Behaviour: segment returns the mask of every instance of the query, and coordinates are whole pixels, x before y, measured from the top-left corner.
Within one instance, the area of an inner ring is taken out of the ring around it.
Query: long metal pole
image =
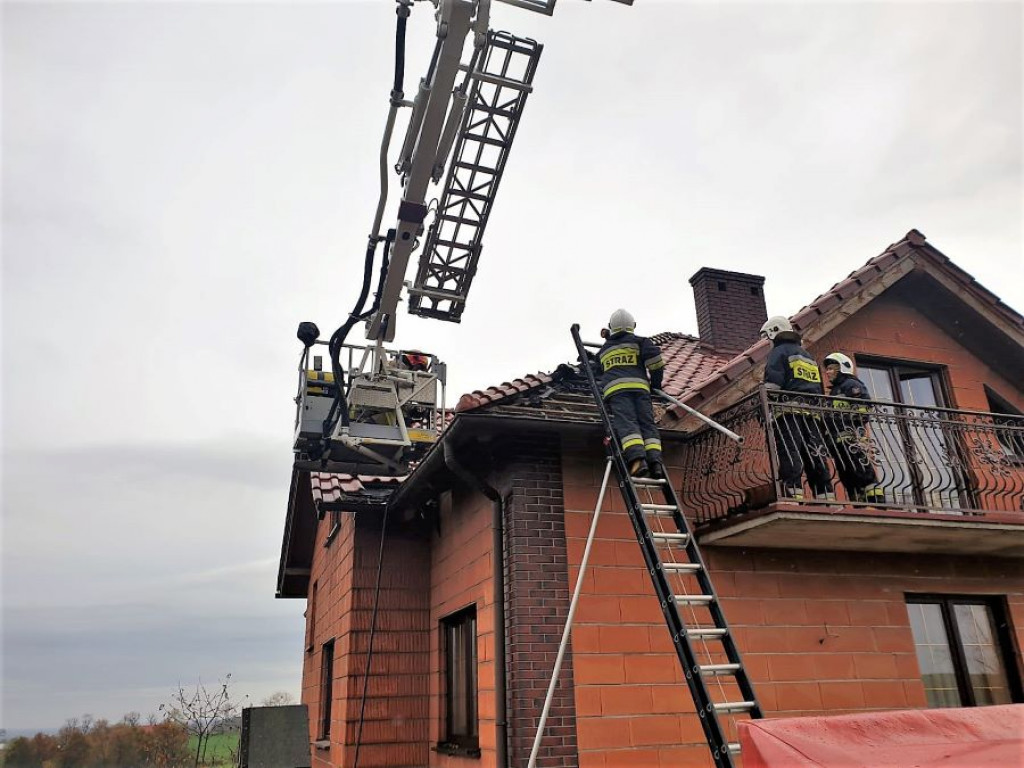
[[[573,596],[570,605],[554,668],[529,759],[528,768],[535,768],[538,753],[561,667],[569,639],[574,616],[581,592],[588,561],[612,467],[612,460],[610,456],[607,461],[599,496],[581,561]]]
[[[656,388],[655,393],[664,399],[679,407],[715,429],[719,431],[727,437],[741,444],[744,442],[744,438],[703,414],[666,393],[662,390]]]

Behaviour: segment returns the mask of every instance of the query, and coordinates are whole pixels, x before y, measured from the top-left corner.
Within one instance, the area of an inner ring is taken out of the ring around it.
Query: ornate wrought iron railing
[[[1024,417],[819,396],[800,396],[761,389],[718,415],[715,420],[746,438],[741,447],[710,428],[697,429],[687,440],[683,452],[684,477],[681,498],[700,523],[759,508],[780,500],[797,500],[810,505],[843,505],[901,510],[920,513],[977,514],[988,511],[1024,512]]]

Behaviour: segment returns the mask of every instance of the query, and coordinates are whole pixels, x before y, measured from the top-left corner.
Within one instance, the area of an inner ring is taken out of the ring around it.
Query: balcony
[[[693,514],[701,542],[706,545],[991,555],[1024,558],[1024,417],[818,396],[800,397],[761,389],[714,418],[745,438],[741,446],[708,427],[689,436],[682,449],[682,502]],[[803,488],[785,487],[779,480],[779,467],[789,459],[804,464]],[[807,482],[807,467],[829,474],[835,499],[819,487],[817,496]]]

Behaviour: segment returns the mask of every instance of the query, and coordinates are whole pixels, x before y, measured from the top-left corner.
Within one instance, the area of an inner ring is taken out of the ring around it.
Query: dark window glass
[[[1023,415],[1020,410],[1016,408],[986,385],[985,389],[989,410],[993,415],[993,421],[996,426],[996,435],[999,446],[1008,457],[1024,462],[1024,431],[1021,431],[1021,422],[1019,418]]]
[[[443,619],[441,623],[445,663],[444,668],[445,690],[445,727],[444,746],[452,747],[471,752],[478,751],[477,670],[477,653],[476,610],[474,606]]]
[[[958,510],[964,505],[967,479],[954,469],[959,460],[959,448],[944,426],[942,412],[925,409],[943,408],[948,405],[943,393],[940,369],[881,360],[874,358],[865,361],[858,357],[857,375],[866,385],[873,400],[895,403],[894,407],[881,406],[878,412],[883,415],[872,424],[872,436],[880,448],[877,461],[881,474],[881,485],[888,503],[923,506],[950,511]]]
[[[1003,704],[1021,700],[1020,680],[1015,667],[1009,639],[1010,631],[1004,604],[1000,600],[944,596],[913,596],[907,598],[909,616],[921,675],[929,707],[952,707]]]
[[[319,739],[329,739],[331,730],[331,712],[333,697],[333,678],[334,640],[332,639],[323,645],[322,649],[321,670],[321,690]]]

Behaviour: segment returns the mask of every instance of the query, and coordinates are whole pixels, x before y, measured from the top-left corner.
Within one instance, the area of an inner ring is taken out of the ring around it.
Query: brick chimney
[[[700,340],[720,352],[739,353],[757,341],[760,329],[767,317],[763,288],[765,277],[704,267],[689,279],[694,292]]]

